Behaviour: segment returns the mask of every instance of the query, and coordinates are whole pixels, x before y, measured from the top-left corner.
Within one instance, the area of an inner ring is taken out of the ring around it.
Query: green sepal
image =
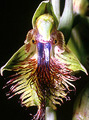
[[[42,1],[35,12],[33,16],[32,21],[33,29],[35,26],[36,20],[39,16],[44,14],[47,13],[48,13],[53,16],[56,26],[57,28],[58,24],[58,21],[56,16],[53,10],[53,8],[51,2],[47,1]]]
[[[61,62],[66,64],[67,66],[67,68],[71,69],[73,72],[82,71],[86,73],[87,74],[88,74],[87,71],[77,58],[71,50],[67,47],[63,53],[59,54],[59,59]]]
[[[58,27],[58,31],[59,30],[63,33],[65,38],[65,42],[67,43],[70,37],[71,32],[73,23],[73,18],[74,20],[73,15],[73,4],[72,0],[66,0],[65,3],[65,5],[63,13],[61,19],[60,17],[60,22]]]
[[[24,45],[15,53],[14,54],[9,60],[3,67],[1,67],[0,71],[1,75],[3,75],[3,71],[6,70],[10,71],[15,67],[17,67],[15,66],[19,64],[18,63],[26,59],[30,54],[29,51],[27,54],[25,50],[25,45]]]
[[[50,0],[53,7],[53,10],[55,14],[58,21],[59,23],[60,21],[60,0]]]

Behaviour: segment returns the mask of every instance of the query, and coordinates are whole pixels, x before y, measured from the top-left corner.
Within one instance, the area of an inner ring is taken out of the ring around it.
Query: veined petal
[[[35,46],[30,46],[30,52],[27,52],[26,49],[26,44],[24,45],[15,53],[3,67],[1,67],[0,72],[2,76],[3,74],[4,69],[5,70],[12,71],[16,66],[20,67],[22,65],[20,64],[19,63],[25,60],[29,57],[29,58],[35,55],[36,51],[36,46],[34,45]]]
[[[9,60],[0,70],[1,75],[3,75],[3,71],[6,70],[7,70],[11,71],[13,67],[19,63],[20,61],[24,60],[27,56],[27,54],[25,52],[25,45],[23,45],[10,59]]]
[[[72,53],[72,50],[71,52],[67,46],[64,52],[60,54],[56,54],[56,58],[60,61],[62,62],[60,63],[65,63],[69,69],[70,69],[74,72],[78,71],[82,71],[86,73],[87,74],[88,74],[86,69],[84,67],[79,61],[76,56]]]

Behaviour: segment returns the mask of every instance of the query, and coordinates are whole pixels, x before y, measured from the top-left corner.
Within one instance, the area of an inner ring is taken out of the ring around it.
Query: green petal
[[[39,16],[44,14],[47,13],[48,13],[54,17],[55,23],[57,27],[58,25],[58,21],[55,14],[53,10],[52,4],[48,1],[42,1],[35,12],[33,16],[32,21],[33,29],[35,26],[36,20]],[[45,13],[45,11],[46,11],[46,12]]]
[[[72,0],[66,0],[65,2],[65,6],[61,19],[60,17],[60,22],[58,27],[58,31],[59,29],[64,35],[66,43],[67,43],[70,37],[71,32],[73,23],[73,4]]]
[[[67,47],[65,51],[66,52],[64,52],[60,54],[59,53],[59,58],[58,58],[61,62],[66,64],[68,68],[72,70],[73,72],[80,71],[80,70],[86,73],[87,75],[87,72],[83,65],[82,65],[74,54],[70,51],[68,47]]]
[[[25,49],[26,49],[25,45],[24,45],[10,58],[9,61],[2,67],[1,67],[0,71],[1,75],[3,75],[3,71],[6,70],[10,71],[15,67],[17,66],[19,62],[23,61],[28,57],[29,57],[30,54],[30,58],[33,54],[31,54],[32,50],[29,50],[31,51],[27,53]]]
[[[40,15],[44,14],[46,7],[46,6],[49,2],[48,1],[44,1],[43,3],[42,1],[36,10],[32,19],[32,24],[34,28],[36,20]]]
[[[51,1],[53,8],[54,14],[55,14],[58,21],[59,23],[60,19],[60,0],[51,0]]]

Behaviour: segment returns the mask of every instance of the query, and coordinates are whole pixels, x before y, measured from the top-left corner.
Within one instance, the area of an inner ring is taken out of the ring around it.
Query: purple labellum
[[[44,65],[47,64],[49,65],[50,55],[50,50],[51,46],[50,43],[38,43],[37,47],[38,49],[38,66],[44,64]]]

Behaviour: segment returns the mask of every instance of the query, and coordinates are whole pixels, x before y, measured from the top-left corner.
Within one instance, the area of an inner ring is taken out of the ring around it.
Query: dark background
[[[0,67],[4,65],[13,54],[23,45],[27,33],[31,28],[32,30],[32,25],[31,23],[32,17],[37,7],[41,1],[42,0],[24,0],[24,2],[20,0],[3,0],[1,4],[0,2]],[[6,120],[4,119],[15,120],[30,120],[30,118],[29,113],[32,112],[32,113],[36,112],[36,110],[35,108],[31,108],[27,109],[25,107],[21,107],[20,103],[18,100],[19,96],[15,96],[15,97],[9,100],[7,98],[5,94],[8,91],[2,89],[3,85],[5,85],[6,81],[3,77],[0,76],[0,119]],[[64,99],[65,103],[60,107],[58,107],[57,116],[58,116],[58,120],[71,120],[72,116],[73,108],[73,104],[76,97],[79,91],[80,91],[84,84],[80,84],[84,82],[85,81],[81,80],[82,82],[80,83],[79,80],[76,84],[78,92],[77,91],[76,96],[73,92],[71,95],[71,101],[67,101],[67,103]],[[62,11],[64,3],[64,0],[61,0],[61,11]],[[82,76],[87,79],[89,78],[84,75]],[[59,117],[60,115],[60,119]]]

